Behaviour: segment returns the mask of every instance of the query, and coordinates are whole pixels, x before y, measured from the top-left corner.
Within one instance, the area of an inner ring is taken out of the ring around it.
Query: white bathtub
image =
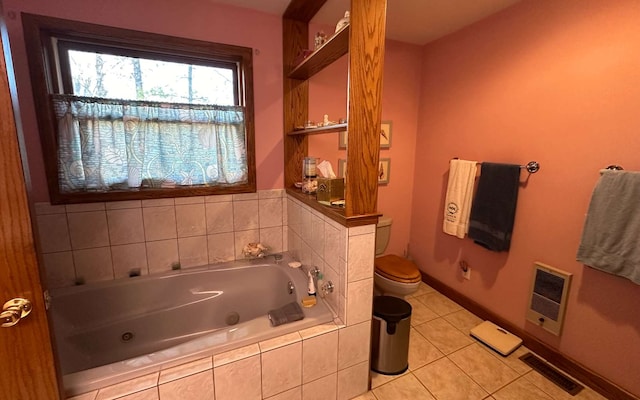
[[[286,256],[278,263],[256,260],[231,262],[157,275],[136,277],[53,290],[50,310],[66,395],[72,396],[134,378],[169,367],[331,321],[334,316],[321,300],[313,308],[304,308],[305,316],[303,320],[272,327],[267,315],[269,311],[306,296],[307,281],[302,270],[289,268],[290,257]],[[289,281],[294,285],[293,293],[289,293]]]

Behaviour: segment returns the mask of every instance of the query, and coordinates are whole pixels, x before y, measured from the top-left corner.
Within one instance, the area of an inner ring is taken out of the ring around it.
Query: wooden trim
[[[528,332],[501,317],[426,273],[421,271],[422,281],[482,319],[491,321],[523,339],[523,345],[566,373],[593,389],[610,400],[639,400],[639,399],[607,379],[590,370],[551,347]]]
[[[255,192],[255,182],[241,185],[228,186],[161,188],[145,188],[135,191],[89,192],[81,192],[69,194],[61,193],[51,194],[50,204],[70,204],[132,200],[185,197],[235,194]]]
[[[358,215],[375,213],[377,209],[378,182],[377,173],[379,165],[379,136],[382,108],[382,87],[385,46],[386,8],[386,0],[351,0],[351,27],[349,31],[349,87],[348,122],[349,142],[347,148],[348,165],[345,184],[345,213],[347,217]]]
[[[0,192],[0,275],[1,286],[0,295],[3,302],[15,297],[29,298],[33,306],[31,314],[17,325],[3,330],[0,340],[3,362],[0,375],[0,399],[60,399],[62,386],[56,373],[51,334],[49,330],[37,260],[27,195],[28,187],[23,169],[25,162],[21,157],[20,142],[24,139],[20,120],[15,118],[19,113],[13,66],[3,18],[2,5],[0,2],[0,115],[0,182],[2,188]]]
[[[283,129],[285,133],[283,138],[284,150],[284,181],[285,187],[293,187],[295,182],[302,179],[302,161],[308,153],[308,139],[306,135],[289,136],[285,132],[293,132],[296,126],[303,126],[308,119],[308,102],[309,94],[308,81],[288,78],[288,72],[293,67],[299,53],[306,48],[308,41],[308,25],[304,22],[283,18]]]
[[[285,11],[283,18],[297,21],[307,23],[311,20],[316,13],[320,10],[327,0],[292,0]]]
[[[308,79],[344,55],[349,51],[349,25],[348,25],[332,36],[320,47],[310,54],[299,64],[292,69],[288,76],[293,79]]]
[[[253,52],[251,48],[169,36],[29,14],[22,14],[23,26],[38,125],[51,203],[56,204],[191,196],[255,192],[257,183],[255,153],[255,129],[253,71],[252,66]],[[238,66],[237,88],[242,89],[242,98],[238,99],[240,103],[245,109],[245,119],[248,175],[246,184],[191,187],[179,187],[168,189],[145,189],[125,191],[67,193],[61,193],[59,189],[58,172],[56,122],[48,95],[59,91],[59,68],[56,62],[55,52],[50,43],[49,37],[56,37],[74,41],[84,41],[101,46],[111,46],[125,49],[126,54],[135,54],[137,49],[139,54],[167,54],[166,59],[192,61],[214,59],[224,63],[232,63]]]
[[[381,214],[376,213],[353,216],[349,217],[345,216],[344,209],[340,207],[326,206],[317,201],[315,195],[309,195],[301,192],[300,189],[288,188],[286,191],[288,195],[293,197],[303,203],[327,216],[333,220],[346,227],[351,227],[374,224],[376,225]]]
[[[290,136],[301,135],[309,135],[329,133],[347,131],[347,124],[334,124],[334,125],[318,127],[316,128],[309,128],[301,130],[295,130],[286,134]]]

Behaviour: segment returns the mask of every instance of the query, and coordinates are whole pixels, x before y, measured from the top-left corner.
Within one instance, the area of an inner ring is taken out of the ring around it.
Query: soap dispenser
[[[311,271],[308,271],[308,295],[311,296],[316,296],[316,290],[314,281],[313,276]]]

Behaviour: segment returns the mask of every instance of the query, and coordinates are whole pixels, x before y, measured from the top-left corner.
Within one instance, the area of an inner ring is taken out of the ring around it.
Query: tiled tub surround
[[[53,206],[47,203],[35,203],[37,227],[48,288],[71,286],[78,282],[93,282],[129,276],[131,272],[143,275],[169,271],[178,263],[185,268],[243,258],[242,249],[249,242],[260,242],[268,246],[271,252],[281,252],[286,250],[285,201],[283,190],[268,190],[250,194],[211,196]]]
[[[362,339],[360,330],[365,330],[368,338],[369,325],[351,330],[332,323],[318,326],[216,355],[173,367],[129,381],[74,397],[69,400],[104,400],[108,399],[137,400],[258,400],[262,399],[279,400],[307,400],[350,399],[366,391],[369,367],[368,362],[361,360],[360,353],[348,350],[351,343]]]
[[[285,253],[282,262],[273,263],[272,258],[236,261],[180,271],[135,278],[126,278],[52,290],[50,312],[67,395],[76,395],[159,371],[168,367],[255,343],[333,321],[332,313],[321,300],[314,308],[304,308],[304,320],[272,327],[267,317],[267,312],[290,302],[299,302],[306,295],[307,279],[300,269],[289,268],[287,264],[292,261]],[[295,288],[290,293],[287,289],[291,282]],[[121,338],[126,331],[128,340]]]
[[[375,225],[347,228],[333,221],[293,198],[285,197],[282,189],[257,194],[67,206],[35,204],[44,262],[50,284],[71,285],[79,276],[88,281],[127,276],[131,268],[141,268],[142,274],[169,270],[176,259],[185,267],[192,265],[186,260],[201,259],[189,253],[189,247],[180,244],[180,239],[199,237],[201,246],[190,247],[196,252],[206,248],[209,263],[242,258],[241,250],[246,243],[259,240],[275,250],[287,250],[304,264],[318,266],[324,274],[325,281],[333,281],[336,290],[325,298],[336,316],[334,324],[322,325],[165,370],[73,398],[77,400],[116,399],[140,400],[161,399],[263,399],[346,400],[365,392],[368,385],[374,249],[375,245]],[[78,247],[77,237],[86,233],[75,232],[71,219],[84,220],[84,216],[98,220],[104,228],[98,229],[90,224],[88,230],[102,230],[101,245],[87,248]],[[135,236],[137,241],[123,245],[111,238],[119,237],[110,227],[130,225],[109,223],[108,211],[138,209],[122,221],[136,221],[137,229],[125,229],[121,237]],[[201,219],[179,216],[181,206],[196,204],[204,207],[204,235],[182,236],[177,232],[203,232]],[[94,250],[93,255],[83,257],[84,250]],[[194,221],[185,231],[184,220]],[[107,260],[99,261],[94,258],[101,255]],[[80,218],[73,213],[88,213]],[[151,210],[154,206],[163,210]],[[98,263],[103,267],[91,266]]]

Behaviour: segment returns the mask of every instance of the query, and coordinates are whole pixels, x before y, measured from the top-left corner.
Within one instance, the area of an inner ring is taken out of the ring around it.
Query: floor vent
[[[526,353],[520,357],[521,360],[545,377],[565,391],[574,396],[582,390],[583,386],[558,371],[543,360],[530,353]]]

